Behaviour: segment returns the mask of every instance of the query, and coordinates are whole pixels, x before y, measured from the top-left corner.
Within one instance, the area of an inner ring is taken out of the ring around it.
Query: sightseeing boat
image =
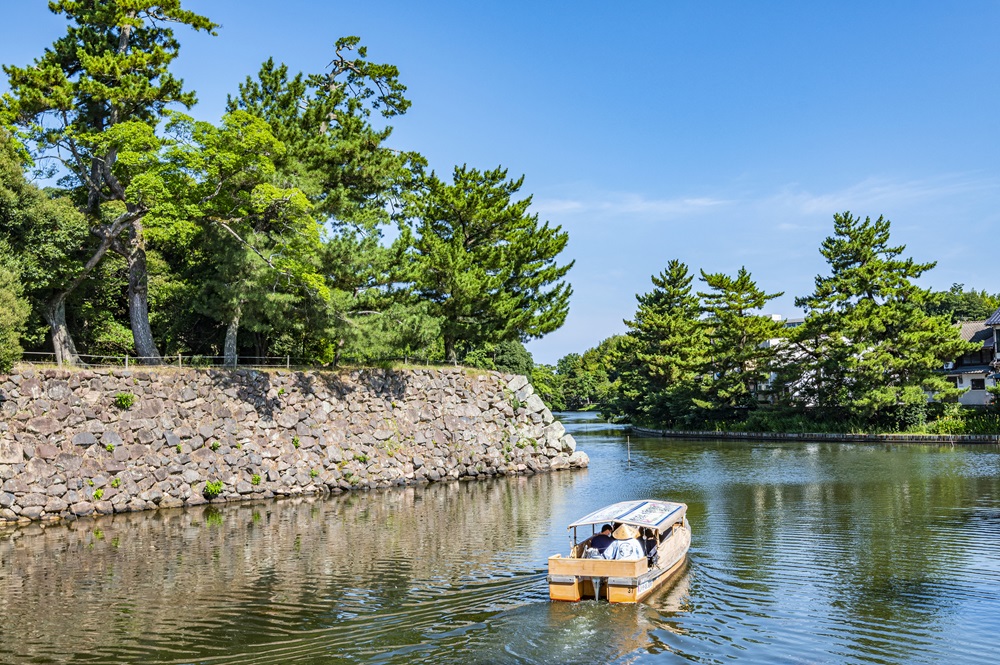
[[[644,599],[682,568],[690,545],[691,529],[686,517],[687,504],[653,500],[639,500],[615,503],[582,517],[569,525],[571,547],[569,557],[556,554],[548,558],[548,578],[550,599],[576,602],[585,598],[605,598],[610,602],[634,603]],[[611,523],[616,533],[631,533],[634,528],[642,534],[643,551],[648,553],[640,558],[605,560],[590,546],[600,526]]]

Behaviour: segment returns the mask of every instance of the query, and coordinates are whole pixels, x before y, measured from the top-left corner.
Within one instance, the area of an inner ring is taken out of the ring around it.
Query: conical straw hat
[[[613,533],[612,535],[615,539],[622,540],[639,538],[639,532],[636,527],[626,524],[621,524]]]

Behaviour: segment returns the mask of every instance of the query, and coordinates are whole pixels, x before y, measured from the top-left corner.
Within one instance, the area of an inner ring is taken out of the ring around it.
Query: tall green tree
[[[38,345],[39,316],[54,296],[79,274],[90,237],[86,220],[69,199],[64,197],[51,198],[23,177],[26,155],[19,150],[12,138],[0,128],[0,242],[6,242],[9,249],[17,248],[17,268],[25,295],[32,307],[32,318],[26,331],[28,344]]]
[[[675,259],[668,262],[667,269],[651,278],[655,289],[645,294],[637,295],[638,307],[634,319],[625,321],[628,331],[616,403],[621,416],[633,421],[669,426],[687,419],[695,409],[694,399],[700,396],[702,382],[701,378],[708,356],[708,344],[705,327],[701,319],[701,303],[691,288],[693,277],[685,264]]]
[[[167,125],[169,139],[163,157],[162,179],[171,193],[148,212],[150,240],[162,246],[181,244],[192,261],[193,277],[203,288],[195,303],[206,316],[220,321],[227,328],[223,350],[226,364],[235,365],[237,335],[241,325],[293,318],[294,306],[305,297],[325,302],[330,298],[320,264],[320,228],[312,215],[312,204],[298,188],[274,185],[274,159],[283,156],[284,146],[273,136],[267,122],[239,109],[226,114],[219,126],[194,120],[176,112]]]
[[[400,81],[398,68],[389,64],[372,62],[357,36],[338,38],[328,71],[308,75],[300,73],[291,76],[286,65],[267,60],[254,78],[249,77],[239,87],[239,94],[228,99],[228,110],[242,109],[267,121],[277,139],[285,145],[286,153],[275,162],[277,182],[285,187],[294,186],[306,193],[319,213],[336,227],[351,226],[369,230],[389,222],[392,210],[400,204],[403,194],[414,186],[425,162],[418,153],[391,149],[388,145],[393,129],[390,125],[375,126],[375,115],[387,119],[404,114],[411,104],[405,96],[406,88]]]
[[[702,310],[707,316],[705,322],[709,344],[708,361],[704,364],[705,371],[711,378],[706,389],[706,398],[700,403],[710,408],[748,408],[756,406],[766,390],[774,367],[777,345],[772,342],[784,336],[783,323],[765,315],[758,314],[771,300],[780,297],[782,293],[768,294],[759,288],[745,267],[741,267],[735,278],[721,273],[707,273],[701,270],[701,279],[710,289],[705,292],[697,292],[703,301]]]
[[[571,353],[564,356],[557,361],[556,369],[566,408],[576,411],[586,409],[596,402],[598,387],[601,377],[596,376],[584,367],[583,356],[578,353]]]
[[[829,265],[829,275],[817,275],[813,294],[796,300],[796,305],[807,310],[806,322],[794,330],[789,358],[790,375],[785,377],[791,401],[810,406],[840,409],[865,419],[889,418],[910,404],[921,410],[929,393],[943,400],[954,398],[958,393],[938,370],[943,362],[955,359],[973,348],[962,340],[947,315],[931,316],[924,309],[934,300],[931,291],[919,287],[914,281],[935,266],[935,262],[921,263],[902,256],[906,246],[890,244],[890,221],[881,216],[875,221],[846,212],[834,214],[834,233],[823,241],[820,251]]]
[[[956,283],[947,291],[933,293],[933,298],[929,298],[923,309],[930,315],[948,315],[953,322],[966,321],[981,321],[986,319],[1000,307],[1000,294],[991,294],[983,290],[977,291],[973,289],[966,290],[963,284]]]
[[[497,343],[488,343],[469,352],[462,360],[463,364],[469,366],[495,370],[507,373],[523,375],[531,379],[533,372],[534,364],[532,356],[522,343],[516,340],[510,340]]]
[[[561,411],[567,409],[561,387],[561,381],[554,366],[545,364],[534,364],[531,373],[531,383],[535,391],[552,411]]]
[[[20,338],[30,313],[30,306],[22,296],[23,289],[20,279],[20,269],[14,256],[6,242],[0,240],[0,374],[9,372],[13,364],[21,359],[22,351]]]
[[[426,303],[417,302],[406,285],[410,280],[404,254],[410,238],[405,233],[388,246],[381,242],[383,227],[399,219],[404,195],[413,189],[425,163],[418,153],[395,150],[388,145],[393,128],[384,122],[405,112],[410,105],[395,65],[372,62],[356,36],[340,38],[335,45],[336,53],[327,71],[317,74],[290,74],[287,66],[266,60],[256,76],[241,83],[238,95],[229,99],[229,109],[244,109],[266,120],[287,151],[275,161],[275,181],[279,186],[300,188],[312,202],[317,219],[327,231],[322,261],[331,296],[323,312],[311,312],[312,353],[322,360],[337,362],[341,355],[363,361],[425,353],[429,337],[436,335],[437,327],[428,317]]]
[[[566,245],[569,236],[558,227],[551,227],[528,212],[532,197],[515,201],[524,179],[507,180],[507,169],[481,171],[463,166],[454,168],[452,185],[440,180],[433,172],[426,180],[423,191],[413,200],[413,215],[417,218],[414,251],[415,282],[418,293],[432,304],[440,323],[446,360],[457,361],[459,348],[467,350],[486,343],[518,339],[522,341],[541,336],[562,326],[568,311],[571,288],[563,279],[574,263],[558,264],[556,259]]]
[[[70,22],[68,31],[28,67],[4,66],[12,90],[3,97],[4,113],[40,160],[53,160],[65,177],[64,184],[74,188],[82,209],[87,213],[96,242],[77,274],[47,302],[44,314],[50,326],[56,353],[68,361],[76,358],[65,316],[66,299],[112,249],[129,262],[129,316],[137,353],[155,363],[160,357],[149,324],[147,263],[143,220],[161,187],[155,162],[148,157],[158,152],[159,142],[155,129],[159,119],[172,103],[190,107],[196,99],[168,69],[180,49],[170,24],[177,24],[212,33],[216,26],[209,19],[182,8],[180,0],[54,0],[48,4],[54,13],[65,14]]]
[[[410,286],[410,238],[405,232],[386,247],[377,234],[336,233],[325,241],[323,264],[332,295],[330,306],[326,313],[324,334],[319,341],[324,347],[322,355],[324,362],[339,363],[342,356],[357,362],[368,363],[407,358],[440,359],[441,353],[435,347],[441,329],[431,312],[431,304],[420,300]]]

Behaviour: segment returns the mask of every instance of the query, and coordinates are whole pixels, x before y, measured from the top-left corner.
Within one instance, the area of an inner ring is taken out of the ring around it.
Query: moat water
[[[132,514],[0,532],[0,663],[654,663],[659,662],[740,663],[995,663],[1000,649],[1000,449],[995,447],[677,441],[632,438],[586,414],[561,414],[564,423],[591,458],[590,470],[329,497]],[[688,563],[679,577],[644,604],[549,603],[545,578],[546,558],[568,548],[566,523],[609,502],[642,497],[685,501],[694,535]]]

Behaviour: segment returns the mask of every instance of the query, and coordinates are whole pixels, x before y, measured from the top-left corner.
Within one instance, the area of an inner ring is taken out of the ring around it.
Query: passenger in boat
[[[614,542],[604,551],[603,559],[640,559],[645,557],[642,546],[639,540],[639,531],[636,527],[626,524],[621,524],[613,533]]]
[[[588,547],[595,550],[598,554],[602,555],[605,551],[614,541],[612,534],[613,529],[611,524],[604,524],[601,528],[600,532],[592,537]]]
[[[656,536],[656,532],[652,529],[647,527],[643,529],[643,536],[642,545],[650,567],[655,567],[657,560],[657,554],[658,540]]]

